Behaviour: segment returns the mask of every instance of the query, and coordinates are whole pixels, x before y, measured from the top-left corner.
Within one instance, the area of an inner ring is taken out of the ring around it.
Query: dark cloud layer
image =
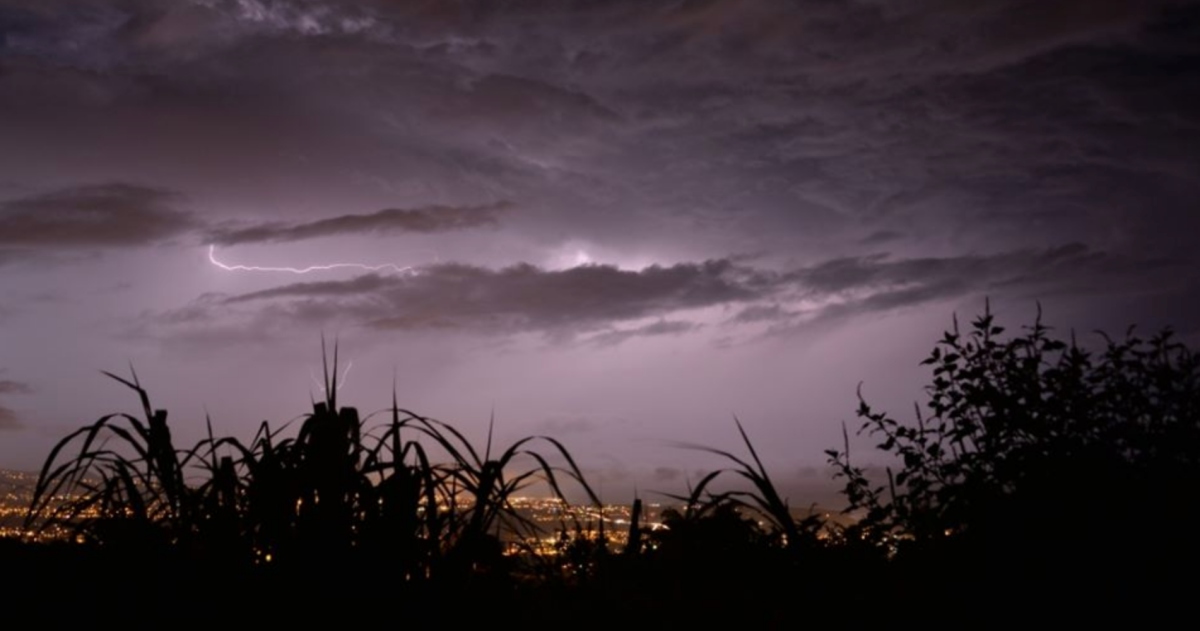
[[[792,270],[774,270],[723,260],[650,267],[635,271],[597,264],[556,271],[525,265],[494,269],[456,264],[435,265],[392,276],[369,274],[347,280],[294,283],[234,296],[206,296],[189,307],[155,316],[156,324],[169,327],[212,327],[229,315],[308,329],[336,321],[378,330],[456,330],[500,336],[529,332],[560,338],[586,334],[585,342],[601,346],[621,344],[636,338],[682,335],[704,327],[684,314],[698,309],[733,306],[739,309],[724,325],[766,325],[778,333],[813,320],[880,312],[975,294],[1022,297],[1110,294],[1163,287],[1145,285],[1145,274],[1183,269],[1178,261],[1163,259],[1129,259],[1071,244],[1052,248],[949,257],[900,258],[884,254],[833,259]]]
[[[197,2],[86,2],[87,9],[7,0],[0,4],[0,32],[4,33],[0,102],[12,121],[67,121],[40,138],[79,151],[113,141],[102,129],[154,131],[131,144],[156,160],[130,164],[206,175],[215,189],[250,175],[268,189],[299,187],[298,198],[314,192],[304,181],[411,193],[409,208],[503,198],[529,209],[526,229],[545,238],[571,231],[623,246],[645,242],[687,249],[670,236],[687,228],[696,247],[685,260],[756,248],[811,247],[825,257],[853,244],[914,246],[949,239],[971,250],[1048,246],[1075,240],[1103,250],[1156,248],[1186,251],[1200,163],[1193,148],[1200,142],[1199,3],[1173,0],[1066,0],[1046,3],[988,0],[952,6],[944,2],[774,1],[521,3],[519,8],[485,2],[423,3],[256,0]],[[336,226],[274,220],[241,235],[248,240],[287,240]]]
[[[440,265],[423,268],[417,274],[392,276],[365,275],[352,280],[292,284],[229,298],[224,304],[233,305],[277,299],[289,301],[291,313],[298,320],[327,318],[335,314],[352,317],[377,329],[408,329],[453,328],[499,333],[591,330],[621,321],[750,299],[767,289],[773,281],[769,274],[742,268],[724,259],[631,271],[596,264],[553,272],[525,264],[497,270],[463,265]],[[673,333],[653,326],[637,334]]]
[[[292,224],[276,222],[241,227],[217,229],[210,232],[209,241],[221,245],[233,245],[251,243],[295,241],[340,235],[363,234],[414,233],[424,234],[455,231],[497,225],[499,216],[512,206],[506,203],[496,203],[491,205],[471,207],[455,207],[439,206],[411,209],[386,209],[370,214],[346,215],[305,223]]]
[[[789,277],[801,286],[816,294],[832,294],[867,289],[886,289],[910,286],[985,289],[1011,286],[1028,288],[1047,283],[1060,290],[1083,291],[1093,288],[1092,282],[1110,285],[1123,277],[1134,276],[1168,266],[1170,261],[1151,259],[1127,261],[1093,250],[1082,244],[1069,244],[1043,250],[1020,250],[987,255],[895,259],[886,254],[834,259],[795,272]]]
[[[40,249],[137,246],[159,242],[185,233],[196,226],[191,216],[172,207],[180,197],[175,193],[161,189],[120,183],[81,186],[0,202],[0,245]]]
[[[1070,296],[1103,294],[1118,295],[1134,291],[1155,291],[1171,285],[1169,272],[1185,272],[1188,268],[1181,261],[1150,257],[1135,259],[1095,251],[1079,243],[1040,250],[1018,250],[994,254],[932,258],[893,259],[885,255],[835,259],[791,273],[786,277],[799,290],[793,297],[816,302],[817,308],[788,309],[777,304],[757,305],[742,310],[734,319],[743,322],[777,322],[774,332],[787,332],[789,327],[820,319],[841,318],[862,313],[876,313],[975,294],[1024,299],[1054,296],[1062,299]],[[1146,283],[1150,274],[1163,276],[1156,283]]]
[[[0,267],[22,261],[27,259],[28,253],[19,248],[0,248]]]
[[[28,394],[33,392],[33,389],[27,384],[10,380],[0,380],[0,395],[5,394]]]
[[[1200,0],[797,0],[429,2],[382,0],[0,0],[0,288],[9,296],[59,295],[62,302],[0,303],[8,337],[0,341],[43,375],[57,370],[50,362],[105,366],[131,348],[159,349],[184,340],[214,352],[186,354],[199,392],[230,364],[282,358],[284,346],[326,331],[351,331],[379,354],[407,356],[411,346],[505,349],[522,367],[487,377],[505,394],[532,389],[581,418],[671,416],[650,398],[680,401],[740,396],[717,372],[730,355],[746,358],[745,388],[757,405],[784,410],[794,388],[772,390],[785,352],[806,354],[830,391],[838,389],[830,364],[844,364],[846,388],[891,370],[916,333],[981,296],[1103,322],[1195,322],[1200,283],[1200,149]],[[438,386],[455,394],[431,405],[455,405],[478,383],[478,363],[438,352]],[[397,260],[414,274],[345,276],[352,265],[302,276],[264,270]],[[134,248],[173,241],[242,246],[230,259],[259,264],[215,269],[198,248]],[[566,399],[584,390],[630,406],[616,413]],[[567,388],[568,375],[618,373],[610,386]],[[96,265],[41,265],[94,259],[84,250],[129,249]],[[120,296],[95,293],[118,276],[130,285]],[[875,330],[872,348],[829,351],[836,339],[864,345]],[[75,331],[97,331],[93,350],[81,350]],[[70,297],[87,295],[90,308],[70,310]],[[507,199],[518,212],[485,204]]]
[[[150,245],[193,233],[204,234],[208,242],[223,245],[296,241],[343,235],[407,233],[425,234],[456,231],[497,225],[500,216],[512,208],[508,202],[462,207],[437,206],[409,209],[385,209],[371,214],[345,215],[303,223],[269,222],[247,225],[206,227],[198,218],[177,208],[184,196],[174,191],[125,183],[108,183],[77,186],[0,202],[0,266],[28,258],[31,250],[98,248]]]
[[[19,429],[24,426],[16,412],[4,405],[0,405],[0,431]],[[24,383],[11,380],[4,379],[0,381],[0,395],[19,394],[30,394],[34,392],[33,388]]]
[[[18,429],[22,427],[23,425],[15,412],[7,407],[0,406],[0,431]]]

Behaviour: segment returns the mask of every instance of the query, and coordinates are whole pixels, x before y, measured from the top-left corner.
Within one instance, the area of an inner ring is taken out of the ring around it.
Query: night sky
[[[201,438],[207,413],[217,432],[248,438],[264,418],[280,425],[306,412],[320,391],[321,335],[339,340],[345,382],[339,397],[366,413],[389,406],[393,381],[402,406],[455,424],[482,443],[493,410],[500,441],[545,432],[567,443],[607,500],[627,502],[630,489],[680,491],[696,471],[725,463],[677,445],[683,441],[739,450],[735,413],[784,487],[812,488],[825,478],[823,449],[841,446],[841,420],[855,428],[856,386],[873,403],[907,419],[929,373],[919,365],[956,312],[964,322],[982,311],[986,296],[1003,324],[1017,330],[1038,312],[1064,335],[1172,325],[1191,344],[1200,346],[1200,3],[1144,0],[886,0],[540,1],[0,0],[0,467],[36,470],[57,438],[105,413],[137,410],[136,396],[98,371],[128,375],[131,363],[182,444]]]

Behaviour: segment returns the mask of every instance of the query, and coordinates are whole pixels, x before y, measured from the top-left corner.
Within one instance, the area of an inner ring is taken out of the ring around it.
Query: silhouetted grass
[[[39,477],[26,526],[30,530],[66,525],[79,541],[104,546],[172,546],[242,566],[269,564],[297,569],[354,563],[373,566],[400,583],[450,576],[457,580],[501,570],[507,565],[500,540],[509,535],[518,540],[536,533],[536,526],[511,506],[511,497],[531,484],[543,482],[557,498],[567,501],[561,482],[572,481],[595,503],[599,503],[565,445],[546,435],[521,438],[493,455],[491,432],[482,453],[453,426],[400,408],[394,399],[386,422],[369,427],[353,407],[337,408],[336,389],[326,369],[326,400],[314,404],[294,437],[284,437],[264,422],[249,446],[232,437],[209,436],[187,450],[175,447],[166,423],[167,411],[153,409],[135,374],[131,380],[107,375],[138,393],[145,418],[122,414],[109,415],[68,435],[51,450]],[[197,473],[198,481],[184,483],[184,470]],[[428,450],[432,446],[445,460],[435,461]],[[550,455],[566,463],[562,466],[551,465]]]

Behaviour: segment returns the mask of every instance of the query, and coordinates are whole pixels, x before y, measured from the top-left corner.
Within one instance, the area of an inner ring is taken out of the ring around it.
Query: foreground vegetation
[[[264,622],[299,621],[318,612],[335,612],[347,622],[501,616],[512,621],[575,620],[575,626],[607,626],[624,621],[703,622],[727,613],[746,623],[777,627],[822,617],[980,626],[1033,611],[1055,611],[1075,618],[1151,606],[1153,612],[1184,608],[1192,589],[1191,573],[1199,557],[1192,516],[1200,475],[1200,359],[1165,331],[1146,340],[1129,334],[1093,350],[1054,337],[1040,321],[1008,338],[987,311],[962,332],[956,322],[923,363],[932,369],[931,383],[911,422],[901,422],[860,399],[861,436],[873,437],[891,467],[879,475],[851,460],[852,434],[828,454],[855,520],[851,526],[793,515],[746,436],[736,452],[713,449],[729,466],[702,478],[665,518],[668,529],[645,533],[635,511],[624,548],[615,550],[586,535],[588,524],[563,522],[557,556],[520,548],[536,528],[510,501],[523,487],[540,481],[564,501],[571,490],[599,503],[567,448],[552,437],[527,437],[501,449],[489,442],[479,450],[453,427],[394,405],[379,422],[337,404],[336,351],[326,373],[326,399],[316,404],[293,436],[264,424],[251,442],[212,435],[187,449],[174,445],[164,410],[155,410],[138,380],[109,375],[138,394],[143,416],[110,414],[66,437],[48,454],[30,510],[27,528],[69,527],[79,543],[51,546],[11,545],[0,560],[29,581],[25,599],[68,598],[83,605],[75,615],[119,606],[149,617],[248,610]],[[717,492],[714,481],[733,476],[747,483],[741,490]]]

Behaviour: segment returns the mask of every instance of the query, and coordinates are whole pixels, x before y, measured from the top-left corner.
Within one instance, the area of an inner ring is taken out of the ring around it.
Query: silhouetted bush
[[[1134,593],[1152,597],[1165,593],[1161,573],[1183,568],[1197,559],[1192,513],[1200,476],[1200,358],[1165,331],[1144,340],[1130,332],[1120,341],[1103,336],[1104,346],[1095,350],[1054,338],[1039,317],[1019,335],[1007,338],[988,310],[964,333],[954,324],[922,364],[932,367],[932,381],[912,423],[903,423],[871,407],[860,395],[859,416],[865,419],[861,430],[881,441],[875,446],[898,461],[881,482],[850,462],[848,436],[844,448],[827,452],[844,484],[850,510],[863,514],[854,534],[894,551],[899,563],[908,564],[940,584],[954,583],[978,597],[1054,598],[1059,603],[1069,594],[1127,602]]]

